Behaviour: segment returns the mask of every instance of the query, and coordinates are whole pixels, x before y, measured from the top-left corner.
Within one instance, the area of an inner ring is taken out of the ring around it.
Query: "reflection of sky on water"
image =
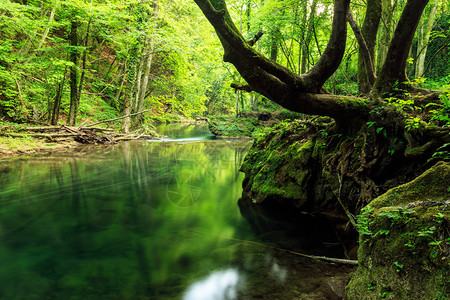
[[[238,291],[239,287],[242,287],[243,280],[243,274],[236,269],[231,269],[216,271],[192,284],[186,291],[184,294],[183,300],[232,300],[238,298]],[[269,274],[281,284],[284,284],[288,276],[287,268],[279,265],[275,259],[268,255],[266,257],[265,274]],[[260,274],[265,277],[266,275]]]
[[[275,278],[277,278],[280,283],[284,283],[286,280],[288,273],[287,268],[280,266],[274,259],[274,263],[273,261],[270,272]]]
[[[241,278],[237,270],[235,269],[227,269],[229,270],[217,271],[211,274],[207,277],[191,285],[188,289],[183,298],[183,300],[231,300],[237,298],[237,292],[238,284]]]

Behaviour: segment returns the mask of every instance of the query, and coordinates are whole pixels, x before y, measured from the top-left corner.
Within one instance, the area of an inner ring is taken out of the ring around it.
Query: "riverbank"
[[[4,158],[35,154],[35,153],[55,151],[71,151],[86,144],[93,145],[102,145],[113,144],[125,141],[136,140],[154,140],[161,139],[176,133],[170,132],[160,127],[170,123],[147,124],[132,132],[128,133],[121,132],[118,128],[112,128],[85,126],[72,127],[64,125],[57,126],[9,123],[0,125],[0,158]],[[179,124],[180,126],[199,125],[206,125],[208,119],[204,118],[200,118],[193,120],[184,119],[180,118],[179,120],[169,124]],[[163,131],[156,130],[157,127]]]
[[[0,157],[8,157],[34,154],[40,152],[72,149],[80,146],[84,144],[113,144],[122,141],[142,139],[155,139],[160,137],[153,129],[142,132],[125,133],[117,132],[112,129],[96,127],[71,127],[63,125],[59,126],[33,126],[25,124],[18,125],[16,124],[9,124],[5,126],[0,126]]]

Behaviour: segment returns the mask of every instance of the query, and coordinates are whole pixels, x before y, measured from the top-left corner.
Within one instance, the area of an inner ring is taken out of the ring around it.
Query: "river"
[[[254,230],[254,222],[243,216],[238,200],[241,196],[243,175],[238,170],[251,144],[249,140],[215,140],[207,131],[206,126],[159,126],[159,132],[171,137],[162,141],[144,141],[126,142],[111,146],[83,147],[71,152],[56,152],[0,161],[0,299],[173,299],[196,300],[257,299],[340,299],[336,288],[351,269],[285,253],[253,242],[301,251],[288,243],[279,229],[263,234]],[[281,243],[270,243],[275,239],[279,239]]]

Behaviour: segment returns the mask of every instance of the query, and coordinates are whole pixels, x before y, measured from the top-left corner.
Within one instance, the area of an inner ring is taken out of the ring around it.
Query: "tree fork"
[[[231,62],[246,81],[248,85],[244,90],[252,90],[257,92],[288,109],[302,113],[327,116],[337,119],[341,119],[340,124],[353,123],[349,120],[366,117],[368,113],[368,108],[366,102],[359,98],[346,96],[338,96],[326,94],[319,94],[325,81],[332,75],[339,66],[345,50],[347,30],[347,21],[346,17],[349,9],[349,0],[335,0],[335,7],[332,33],[327,47],[316,65],[306,74],[299,75],[280,65],[266,58],[249,45],[239,32],[230,17],[224,0],[194,0],[214,27],[224,49],[224,61]],[[242,89],[244,85],[238,87]]]

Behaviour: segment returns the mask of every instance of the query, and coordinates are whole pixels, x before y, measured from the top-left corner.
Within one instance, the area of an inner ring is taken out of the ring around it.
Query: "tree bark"
[[[415,32],[423,12],[423,11],[429,0],[408,0],[403,11],[388,50],[385,62],[383,66],[371,92],[376,97],[382,96],[384,93],[389,92],[396,83],[401,83],[407,80],[405,72],[406,68],[406,63],[409,53]]]
[[[278,57],[278,41],[277,37],[278,29],[277,31],[276,29],[272,31],[270,35],[271,39],[270,52],[270,59],[274,62],[276,62]]]
[[[392,21],[395,10],[397,6],[397,0],[394,0],[394,4],[392,4],[392,0],[382,0],[382,8],[381,29],[381,33],[380,38],[378,44],[378,53],[377,60],[375,64],[376,68],[376,73],[380,73],[381,67],[384,63],[389,46],[391,40],[392,26]]]
[[[83,52],[82,63],[82,71],[79,82],[77,99],[77,103],[79,104],[81,99],[81,95],[86,71],[86,64],[87,56],[88,48],[87,50],[90,33],[90,26],[92,21],[92,17],[91,17],[88,22],[86,31],[86,35],[84,40],[83,45],[85,48]]]
[[[348,21],[354,33],[358,43],[359,47],[358,73],[358,77],[360,77],[358,81],[359,85],[359,90],[362,95],[368,92],[373,84],[376,78],[375,73],[373,55],[374,53],[371,54],[371,51],[368,46],[362,32],[353,17],[352,13],[349,11],[348,17]],[[364,70],[360,70],[359,67],[364,68]],[[362,89],[363,85],[366,89],[366,90]],[[364,85],[361,83],[365,80]],[[362,74],[359,73],[362,72]]]

